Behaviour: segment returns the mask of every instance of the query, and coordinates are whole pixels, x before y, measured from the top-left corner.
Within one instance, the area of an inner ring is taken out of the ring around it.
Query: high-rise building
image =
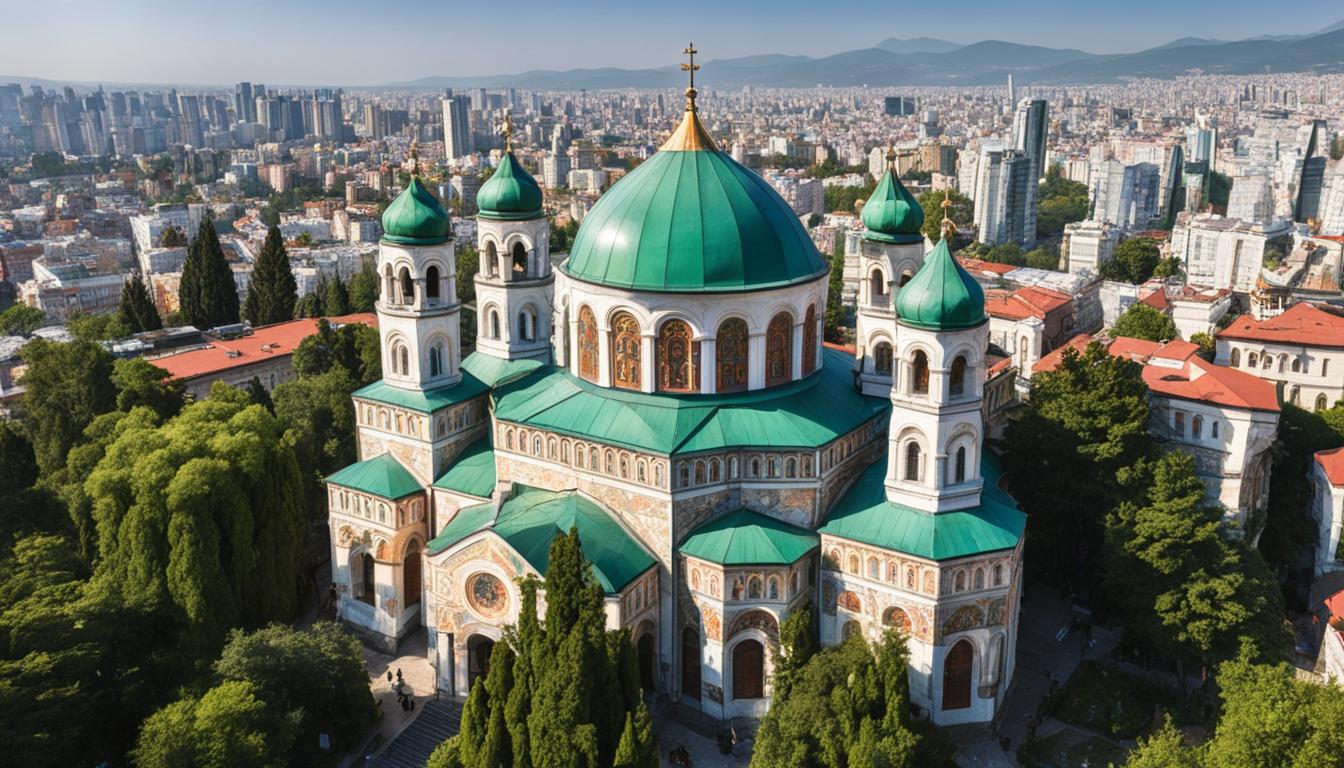
[[[976,165],[975,223],[979,242],[991,245],[1014,243],[1025,248],[1035,242],[1035,194],[1038,184],[1033,174],[1030,157],[1019,150],[985,146],[981,152]]]
[[[1033,177],[1038,180],[1044,176],[1047,134],[1048,130],[1048,103],[1041,99],[1024,99],[1018,104],[1014,118],[1012,137],[1012,147],[1026,153],[1031,162]]]
[[[884,108],[886,116],[907,116],[915,114],[917,107],[916,101],[913,97],[892,96],[884,98]]]
[[[1161,194],[1160,171],[1157,165],[1150,163],[1126,163],[1112,159],[1094,163],[1091,173],[1093,182],[1091,192],[1094,212],[1092,218],[1098,221],[1108,222],[1124,230],[1145,229],[1161,214],[1160,202]]]
[[[250,123],[257,121],[255,97],[252,84],[248,82],[241,82],[236,85],[235,92],[234,108],[237,121]]]
[[[442,100],[445,155],[447,159],[452,160],[472,154],[475,150],[468,117],[468,104],[463,98],[449,97]]]

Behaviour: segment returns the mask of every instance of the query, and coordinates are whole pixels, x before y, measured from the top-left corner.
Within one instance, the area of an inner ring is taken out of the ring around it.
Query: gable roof
[[[1319,451],[1314,454],[1314,459],[1321,467],[1332,486],[1344,486],[1344,447]]]
[[[430,555],[439,554],[477,532],[489,530],[496,534],[543,576],[548,569],[550,544],[557,534],[567,534],[572,527],[577,529],[585,558],[592,564],[594,575],[607,594],[616,594],[656,563],[654,557],[635,539],[599,504],[573,491],[554,492],[518,485],[514,494],[500,505],[497,514],[493,502],[462,509],[425,548]]]
[[[1249,315],[1241,315],[1228,326],[1215,334],[1217,338],[1274,343],[1283,343],[1326,348],[1344,348],[1344,317],[1336,312],[1308,302],[1300,302],[1291,306],[1280,315],[1259,322]]]
[[[453,462],[433,483],[434,487],[480,498],[489,498],[496,487],[496,475],[495,454],[487,438],[481,438],[464,449]]]
[[[184,380],[219,373],[292,355],[301,342],[318,332],[318,319],[304,318],[255,328],[251,334],[237,338],[212,340],[207,347],[184,351],[149,360],[154,365],[166,371],[173,380]],[[326,318],[334,328],[349,323],[357,323],[377,328],[377,317],[372,312]]]
[[[701,525],[683,542],[678,551],[682,554],[723,565],[787,565],[796,562],[819,544],[820,538],[815,532],[794,526],[772,517],[747,509],[741,509],[721,516]]]
[[[350,465],[327,477],[326,482],[384,498],[394,500],[423,491],[421,484],[408,470],[389,453],[383,453],[378,456]]]

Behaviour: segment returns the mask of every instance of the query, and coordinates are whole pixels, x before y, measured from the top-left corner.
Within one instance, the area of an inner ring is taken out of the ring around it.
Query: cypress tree
[[[279,228],[271,225],[253,270],[246,299],[243,306],[243,315],[254,326],[274,324],[292,319],[297,298],[297,286]]]
[[[462,712],[457,742],[460,762],[464,766],[471,768],[479,765],[488,728],[490,709],[489,697],[485,679],[478,677],[472,686]]]
[[[132,333],[137,333],[161,329],[162,322],[149,290],[138,270],[123,287],[118,312],[118,320]]]
[[[239,301],[232,271],[225,257],[211,217],[207,214],[202,220],[198,235],[188,248],[188,255],[182,270],[179,291],[180,307],[188,323],[203,329],[239,322]]]
[[[374,311],[379,292],[379,280],[374,265],[366,262],[361,270],[353,276],[348,287],[349,301],[349,311],[354,312],[370,312]],[[461,285],[460,279],[458,285]]]
[[[646,706],[641,701],[634,711],[626,714],[625,724],[613,764],[615,768],[659,768],[659,756],[654,736],[651,716]]]
[[[488,696],[489,708],[485,738],[477,755],[476,765],[482,768],[494,768],[508,763],[512,755],[506,719],[508,695],[513,683],[513,669],[515,662],[515,654],[507,642],[497,642],[491,654],[489,672],[485,681]]]
[[[327,316],[337,316],[349,314],[350,304],[348,293],[344,284],[338,275],[327,281],[322,297],[322,315]]]

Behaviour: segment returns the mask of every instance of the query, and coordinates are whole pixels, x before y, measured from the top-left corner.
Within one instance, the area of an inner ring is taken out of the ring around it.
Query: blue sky
[[[1290,0],[1269,13],[1263,0],[1017,0],[964,0],[954,3],[834,0],[671,0],[657,4],[600,0],[515,0],[465,3],[460,0],[322,0],[0,0],[0,75],[132,82],[229,83],[244,79],[279,84],[374,84],[434,75],[452,76],[585,67],[650,67],[674,63],[687,40],[694,40],[704,59],[766,53],[821,55],[870,46],[886,37],[938,37],[962,43],[995,39],[1104,53],[1141,50],[1185,35],[1226,39],[1313,31],[1344,18],[1340,0]]]

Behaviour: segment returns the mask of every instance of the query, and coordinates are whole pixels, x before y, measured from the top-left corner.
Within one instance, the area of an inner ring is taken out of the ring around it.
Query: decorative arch
[[[657,366],[657,387],[659,391],[678,392],[693,392],[699,389],[700,343],[693,339],[692,329],[685,321],[678,319],[668,319],[661,327],[658,334],[656,354]]]
[[[843,590],[837,596],[837,605],[841,608],[854,613],[862,613],[862,600],[856,593],[850,590]]]
[[[965,355],[958,355],[954,360],[951,366],[949,374],[949,394],[953,397],[958,397],[963,395],[965,391],[967,363]]]
[[[778,622],[775,617],[765,610],[754,609],[743,612],[734,617],[730,625],[727,637],[730,639],[740,633],[747,630],[757,630],[763,633],[772,640],[777,640],[779,636]]]
[[[399,271],[398,276],[398,280],[400,291],[400,300],[402,304],[412,303],[414,299],[414,284],[409,267],[403,266]]]
[[[946,636],[978,627],[984,624],[984,617],[981,609],[973,605],[964,605],[956,610],[944,623],[942,629],[942,634]]]
[[[928,354],[921,349],[914,352],[911,359],[910,393],[928,395],[930,374]]]
[[[641,388],[642,338],[639,322],[630,312],[620,311],[613,316],[611,330],[612,384],[617,387],[637,390]]]
[[[578,372],[580,377],[587,380],[596,382],[598,378],[599,364],[599,350],[598,329],[596,319],[590,307],[585,305],[580,308],[578,315]]]
[[[747,389],[749,380],[749,330],[745,319],[732,317],[723,321],[717,329],[715,346],[716,364],[716,392],[735,392]]]
[[[773,317],[767,328],[766,337],[766,359],[765,382],[766,386],[772,386],[790,381],[792,375],[791,362],[793,320],[787,312],[781,312]]]
[[[896,606],[890,606],[884,612],[882,618],[882,625],[896,628],[908,634],[912,633],[912,623],[909,615],[903,608]]]

